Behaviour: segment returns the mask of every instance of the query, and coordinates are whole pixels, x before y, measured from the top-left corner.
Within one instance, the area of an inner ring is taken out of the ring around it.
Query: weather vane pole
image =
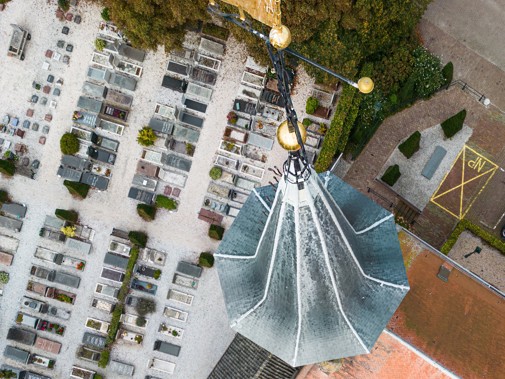
[[[304,182],[310,174],[308,167],[304,145],[306,138],[306,130],[304,125],[299,122],[290,95],[290,82],[285,65],[284,52],[318,68],[344,82],[356,88],[363,93],[370,93],[374,86],[373,81],[367,77],[362,78],[356,83],[350,80],[288,48],[291,42],[291,34],[288,28],[281,23],[281,17],[280,0],[221,0],[238,8],[239,14],[223,13],[215,0],[209,0],[209,12],[227,20],[262,39],[266,44],[268,52],[277,76],[279,92],[284,100],[287,120],[281,123],[277,130],[277,140],[282,147],[289,152],[289,157],[284,166],[285,176],[288,181],[296,183],[302,187]],[[271,27],[269,37],[253,28],[246,18],[245,12],[254,19]]]

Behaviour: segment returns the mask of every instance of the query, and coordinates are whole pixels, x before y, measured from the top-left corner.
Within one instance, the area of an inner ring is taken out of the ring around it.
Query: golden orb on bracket
[[[284,25],[277,26],[273,26],[269,34],[269,40],[272,45],[275,49],[281,50],[287,48],[291,42],[291,33],[289,29]]]
[[[279,126],[277,130],[277,140],[281,147],[288,151],[297,151],[302,147],[298,143],[295,131],[289,131],[289,125],[287,120],[284,120]],[[307,135],[305,126],[300,122],[297,123],[303,143],[305,143]]]
[[[363,77],[358,80],[358,88],[361,93],[367,94],[371,92],[372,92],[373,88],[374,88],[374,84],[371,78],[367,77]]]

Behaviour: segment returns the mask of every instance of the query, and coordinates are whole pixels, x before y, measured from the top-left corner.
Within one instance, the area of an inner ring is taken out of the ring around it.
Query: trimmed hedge
[[[147,221],[151,221],[155,219],[156,213],[156,207],[149,205],[141,203],[137,205],[137,212],[140,217],[144,220]]]
[[[467,230],[483,240],[492,247],[496,248],[498,250],[505,255],[505,242],[496,237],[490,233],[486,231],[477,225],[468,220],[462,219],[456,226],[451,234],[447,240],[443,245],[440,250],[442,253],[447,255],[457,241],[460,235],[463,231]]]
[[[208,234],[210,238],[218,240],[222,240],[223,235],[225,230],[222,226],[215,224],[211,224],[209,228],[209,230]]]
[[[56,209],[55,212],[55,216],[62,220],[67,221],[72,223],[76,223],[78,219],[78,214],[76,211],[72,210]]]
[[[0,173],[1,173],[7,176],[12,177],[15,173],[16,169],[14,164],[12,161],[3,159],[0,159]]]
[[[306,113],[309,114],[314,114],[317,109],[319,105],[319,103],[318,99],[313,97],[309,97],[306,102]]]
[[[177,202],[173,199],[163,195],[157,195],[156,198],[156,207],[162,208],[170,210],[173,210],[177,209]]]
[[[418,131],[416,131],[401,144],[397,147],[407,159],[411,158],[414,154],[414,153],[418,151],[420,147],[421,133]]]
[[[129,239],[131,243],[140,247],[145,248],[148,240],[148,236],[144,233],[139,231],[130,231],[128,234]]]
[[[203,267],[209,268],[213,267],[214,261],[214,257],[212,253],[208,252],[202,252],[199,257],[199,265]]]
[[[315,170],[319,173],[328,170],[330,167],[338,148],[340,138],[342,134],[343,126],[345,119],[347,116],[347,110],[349,110],[352,104],[354,96],[357,91],[354,87],[349,86],[345,86],[340,97],[335,114],[331,122],[328,130],[323,141],[320,153],[314,165]]]
[[[9,196],[8,192],[4,190],[0,190],[0,204],[4,203],[9,201]]]
[[[86,198],[90,188],[91,187],[87,184],[74,181],[64,180],[63,184],[66,186],[71,195],[81,199],[85,199]]]
[[[443,122],[442,122],[441,126],[444,132],[444,134],[447,138],[451,138],[452,137],[458,132],[462,129],[464,120],[465,120],[466,115],[466,111],[464,108],[463,110],[459,112],[453,116]]]
[[[105,350],[101,352],[100,358],[98,362],[98,367],[103,368],[104,368],[108,365],[110,357],[110,352],[109,350]]]
[[[399,167],[396,163],[395,165],[388,167],[388,168],[385,172],[381,178],[382,181],[386,183],[390,186],[393,186],[400,177],[401,175],[399,168]]]
[[[452,62],[448,62],[442,69],[442,75],[444,78],[446,85],[448,85],[452,82],[453,76],[453,71],[454,69],[453,64]]]

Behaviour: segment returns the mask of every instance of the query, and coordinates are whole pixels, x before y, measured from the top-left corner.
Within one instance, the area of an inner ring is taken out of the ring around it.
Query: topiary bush
[[[413,156],[414,153],[418,151],[420,147],[421,133],[418,131],[416,131],[401,144],[397,148],[402,152],[404,156],[408,159]]]
[[[220,179],[222,175],[222,170],[220,167],[216,166],[212,167],[209,173],[209,176],[212,178],[210,179],[216,180]]]
[[[12,177],[15,173],[16,169],[14,164],[11,160],[1,159],[0,160],[0,173],[4,174],[5,176]]]
[[[199,265],[203,267],[209,268],[213,267],[214,261],[214,256],[209,252],[202,252],[199,257]]]
[[[443,122],[442,122],[441,126],[443,130],[444,134],[447,138],[451,138],[458,132],[462,129],[463,125],[466,115],[466,111],[464,108],[463,110],[459,112],[453,116]]]
[[[71,195],[75,197],[80,199],[84,199],[86,198],[90,188],[90,185],[87,184],[74,181],[64,180],[64,186],[67,187],[67,188]]]
[[[155,219],[156,213],[156,207],[150,205],[144,204],[138,204],[137,207],[137,212],[140,217],[144,220],[147,221],[151,221]]]
[[[208,234],[210,238],[218,240],[222,240],[223,235],[225,230],[222,226],[215,224],[211,224],[209,228],[209,230]]]
[[[8,192],[4,190],[0,190],[0,204],[5,203],[9,201],[9,196]]]
[[[78,139],[76,135],[72,133],[66,133],[61,137],[60,142],[60,149],[63,154],[68,155],[72,155],[76,154],[79,150],[80,145]]]
[[[389,167],[381,178],[382,181],[386,183],[390,186],[393,186],[400,177],[401,175],[398,165],[394,165]]]
[[[313,97],[309,97],[306,102],[306,113],[309,114],[314,114],[317,109],[319,105],[319,103],[318,99]]]
[[[102,9],[101,16],[104,21],[110,21],[110,12],[109,8],[106,7]]]
[[[442,74],[444,78],[446,86],[447,85],[448,85],[452,82],[453,76],[454,67],[452,62],[448,62],[442,69]]]
[[[76,211],[72,210],[56,209],[55,212],[55,216],[62,220],[71,222],[72,223],[76,223],[78,219],[78,214]]]
[[[177,202],[173,199],[163,195],[157,195],[156,198],[156,207],[157,207],[169,210],[173,210],[177,209]]]
[[[148,236],[144,233],[139,231],[130,231],[128,234],[129,239],[132,244],[137,245],[143,248],[145,248],[148,240]]]

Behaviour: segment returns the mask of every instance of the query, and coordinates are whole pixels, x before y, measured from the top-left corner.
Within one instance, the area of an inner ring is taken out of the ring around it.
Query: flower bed
[[[37,326],[37,330],[44,331],[55,334],[59,335],[63,335],[65,331],[65,327],[62,325],[45,320],[41,320]]]

